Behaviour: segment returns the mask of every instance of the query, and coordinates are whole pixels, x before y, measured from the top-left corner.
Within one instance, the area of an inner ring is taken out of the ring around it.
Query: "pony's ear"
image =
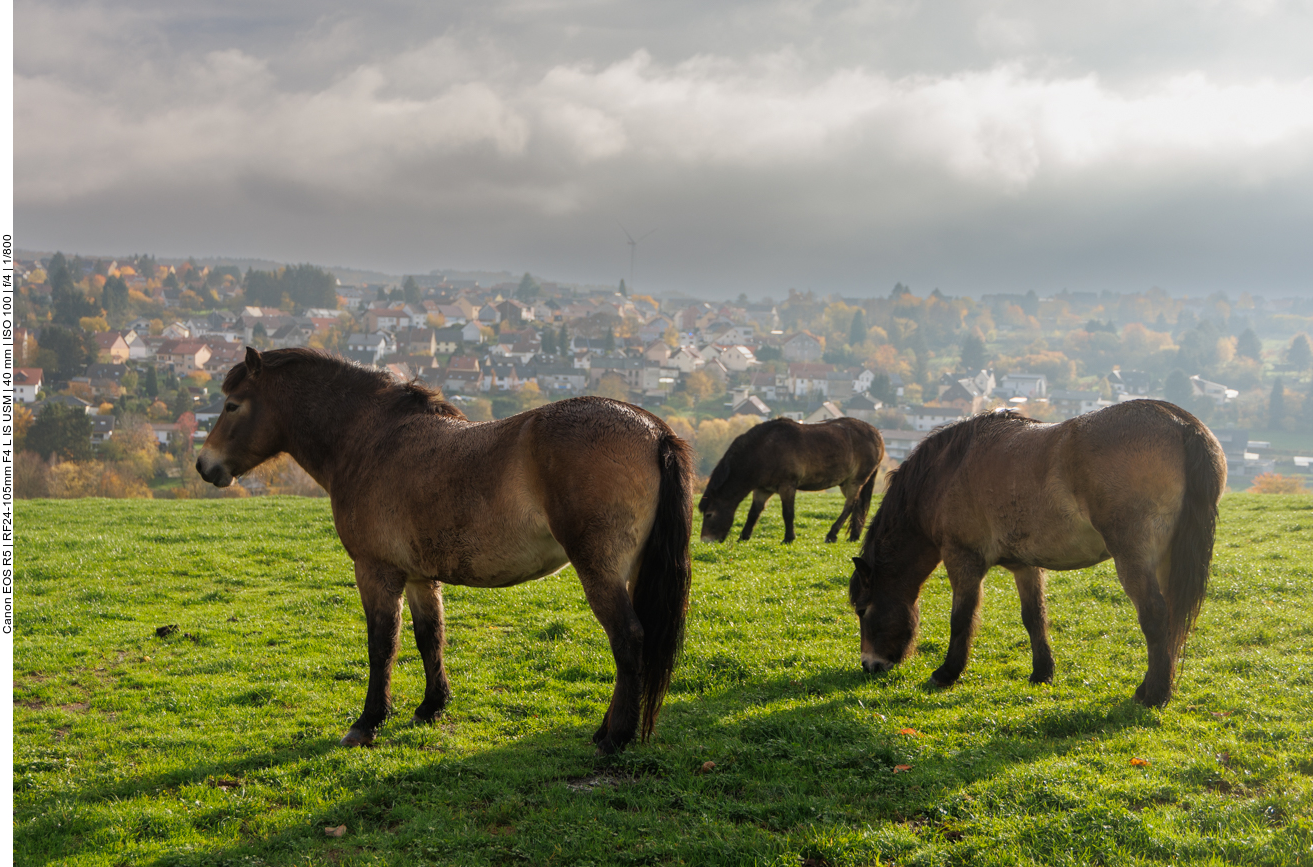
[[[248,346],[246,350],[245,362],[248,374],[251,378],[255,378],[260,372],[262,368],[262,359],[259,351],[252,347]]]
[[[854,564],[854,573],[861,583],[865,584],[869,583],[871,575],[870,567],[861,556],[851,558]]]

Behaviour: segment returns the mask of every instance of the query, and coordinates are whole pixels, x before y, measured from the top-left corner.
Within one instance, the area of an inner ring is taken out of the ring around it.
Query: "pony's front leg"
[[[1020,597],[1022,620],[1029,636],[1032,652],[1032,666],[1031,683],[1051,683],[1054,675],[1054,661],[1048,637],[1047,610],[1045,596],[1045,570],[1035,567],[1021,567],[1012,570]]]
[[[366,617],[370,671],[364,707],[361,715],[342,739],[340,745],[348,747],[372,745],[378,727],[391,712],[391,674],[398,650],[401,619],[402,593],[407,580],[400,571],[377,561],[357,560],[355,564],[356,580]]]
[[[931,681],[940,686],[949,686],[956,682],[966,665],[978,625],[982,581],[987,570],[983,562],[974,552],[964,551],[945,552],[944,561],[953,591],[953,600],[950,618],[951,633],[948,651],[944,662],[931,676]]]
[[[445,623],[441,584],[436,580],[410,580],[406,585],[406,595],[410,607],[416,644],[424,667],[426,682],[425,697],[414,713],[412,723],[431,723],[439,716],[452,696],[443,661],[443,651],[445,643]]]
[[[750,540],[754,527],[772,493],[765,491],[754,491],[751,505],[740,535],[740,541],[746,541]]]

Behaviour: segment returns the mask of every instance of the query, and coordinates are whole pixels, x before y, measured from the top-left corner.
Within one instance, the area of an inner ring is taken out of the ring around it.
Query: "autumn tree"
[[[82,409],[50,402],[33,422],[27,432],[26,447],[47,461],[56,456],[63,460],[86,460],[92,456],[90,439],[92,431],[90,419]]]

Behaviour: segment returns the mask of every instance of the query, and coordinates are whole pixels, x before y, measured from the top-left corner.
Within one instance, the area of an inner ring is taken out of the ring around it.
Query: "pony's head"
[[[218,487],[230,486],[235,478],[285,450],[279,425],[273,422],[274,414],[269,406],[270,395],[262,394],[261,384],[267,378],[260,352],[248,346],[245,362],[234,367],[223,383],[224,407],[204,443],[196,462],[196,469],[203,479]]]
[[[733,525],[737,508],[744,495],[731,496],[726,484],[731,473],[727,454],[716,466],[709,480],[705,491],[698,504],[698,509],[702,514],[701,541],[719,543],[724,541]]]
[[[916,591],[910,596],[897,586],[896,576],[885,574],[887,568],[873,567],[863,556],[853,557],[854,569],[849,588],[850,602],[859,620],[861,644],[861,662],[864,670],[870,673],[886,671],[907,658],[913,649],[919,623],[919,603]]]

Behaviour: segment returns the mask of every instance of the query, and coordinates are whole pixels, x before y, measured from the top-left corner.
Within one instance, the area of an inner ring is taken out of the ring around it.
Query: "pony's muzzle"
[[[221,462],[215,459],[203,450],[196,462],[196,469],[200,476],[207,482],[217,487],[227,487],[233,483],[234,477],[223,467]]]
[[[867,674],[874,674],[886,672],[893,668],[894,663],[871,654],[864,653],[861,660],[863,669]]]

